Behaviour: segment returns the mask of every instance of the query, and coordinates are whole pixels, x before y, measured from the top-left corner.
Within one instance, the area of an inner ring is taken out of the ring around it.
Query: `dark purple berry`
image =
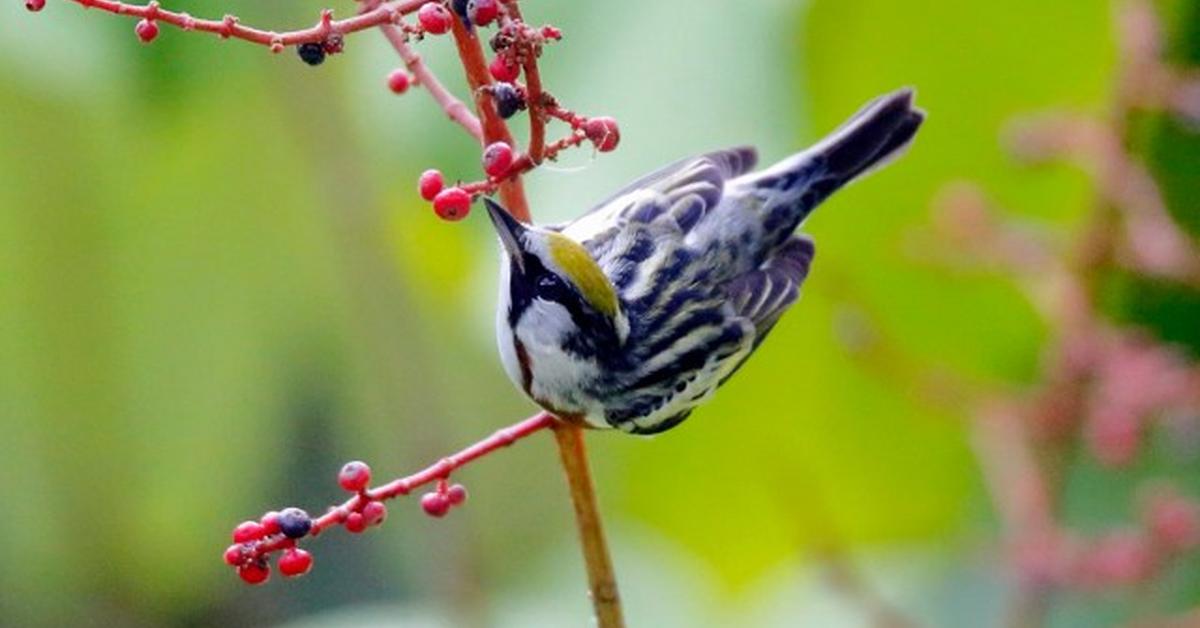
[[[300,58],[307,64],[311,66],[317,66],[324,62],[326,56],[326,52],[322,43],[317,43],[312,42],[300,44],[297,48],[297,52]]]
[[[311,529],[312,525],[312,521],[308,514],[302,509],[291,507],[281,511],[277,517],[280,530],[283,534],[289,538],[296,539],[301,538],[307,535]]]
[[[517,88],[510,83],[504,82],[493,84],[491,93],[497,109],[498,114],[503,118],[507,119],[525,108],[526,104],[522,95]]]

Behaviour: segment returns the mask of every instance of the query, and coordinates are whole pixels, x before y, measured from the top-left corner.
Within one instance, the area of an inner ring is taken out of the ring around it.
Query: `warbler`
[[[570,223],[542,226],[523,224],[492,199],[483,199],[503,248],[496,328],[504,371],[533,401],[562,420],[597,428],[616,428],[636,434],[655,434],[678,425],[740,367],[760,344],[783,314],[797,300],[816,253],[812,239],[794,232],[818,204],[843,185],[898,156],[912,141],[925,116],[913,103],[913,90],[904,89],[876,98],[818,144],[755,173],[755,149],[741,146],[682,160],[637,180]]]

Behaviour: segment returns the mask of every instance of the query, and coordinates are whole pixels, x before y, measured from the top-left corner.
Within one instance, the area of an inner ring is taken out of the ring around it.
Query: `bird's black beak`
[[[523,271],[524,267],[524,248],[522,244],[522,238],[528,229],[525,225],[513,217],[504,207],[487,197],[483,197],[483,202],[503,246],[514,263]]]

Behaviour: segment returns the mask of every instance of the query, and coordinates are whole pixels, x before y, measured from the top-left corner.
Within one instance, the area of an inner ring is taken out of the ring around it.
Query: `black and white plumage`
[[[902,153],[916,133],[925,115],[912,105],[912,90],[901,90],[874,100],[821,142],[762,171],[752,172],[757,156],[752,148],[735,148],[683,160],[641,178],[571,223],[546,227],[523,225],[490,199],[484,199],[505,251],[501,269],[497,335],[506,372],[534,401],[565,420],[647,434],[660,432],[679,424],[745,361],[797,297],[816,253],[811,239],[794,232],[814,208],[839,187]]]

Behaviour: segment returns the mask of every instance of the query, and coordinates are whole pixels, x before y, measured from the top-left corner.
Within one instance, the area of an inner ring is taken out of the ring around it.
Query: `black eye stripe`
[[[559,304],[566,308],[577,325],[582,326],[589,317],[582,297],[560,277],[548,270],[537,256],[526,254],[523,260],[523,269],[513,262],[511,267],[510,292],[512,300],[509,313],[509,322],[515,325],[524,311],[536,298]]]
[[[602,339],[599,343],[592,342],[591,354],[602,349],[601,353],[610,353],[619,347],[615,326],[612,320],[589,305],[578,291],[566,280],[548,270],[538,257],[527,254],[523,260],[523,268],[514,263],[511,267],[510,289],[511,301],[508,317],[510,325],[515,326],[526,309],[537,299],[557,304],[566,309],[580,335],[593,340]]]

